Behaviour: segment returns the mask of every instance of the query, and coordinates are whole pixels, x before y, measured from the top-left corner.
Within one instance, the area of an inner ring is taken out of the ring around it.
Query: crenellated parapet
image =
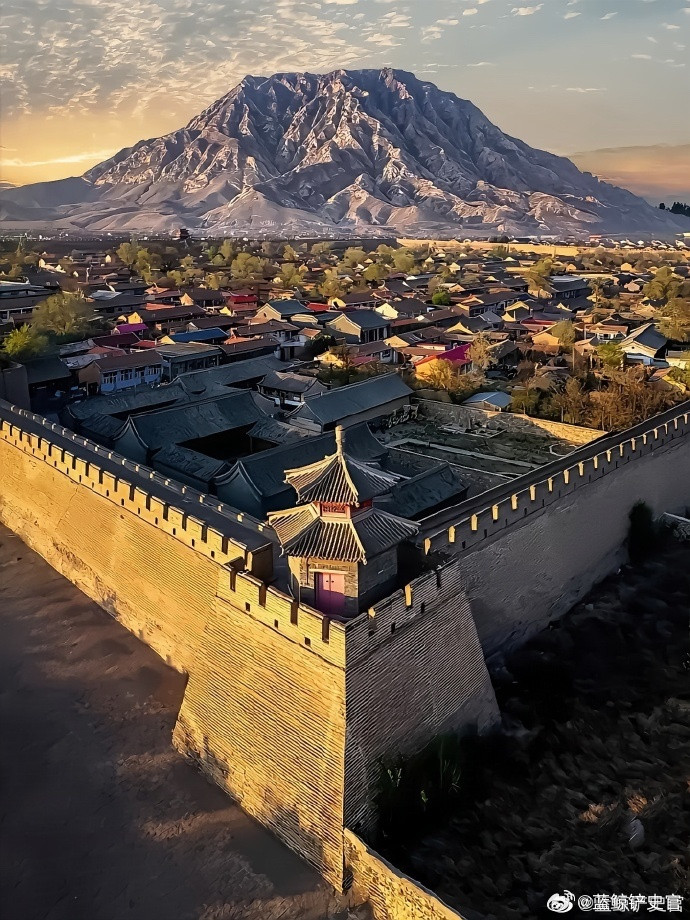
[[[155,472],[34,413],[0,401],[0,438],[24,453],[50,466],[70,479],[172,536],[178,541],[222,564],[232,564],[271,579],[273,547],[264,523],[213,498]]]
[[[422,521],[423,549],[426,554],[441,550],[455,554],[475,548],[485,540],[494,539],[507,529],[580,489],[609,475],[629,463],[649,455],[690,434],[690,403],[686,402],[633,428],[619,434],[601,438],[563,458],[550,463],[506,485],[501,485],[457,506],[445,510]]]

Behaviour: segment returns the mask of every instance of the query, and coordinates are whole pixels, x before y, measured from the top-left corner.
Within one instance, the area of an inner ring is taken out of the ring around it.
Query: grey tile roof
[[[375,508],[371,508],[352,518],[339,520],[321,518],[310,504],[301,508],[269,514],[269,522],[275,531],[285,553],[300,557],[326,559],[336,561],[363,562],[415,536],[419,530],[416,524]]]
[[[294,500],[294,493],[286,481],[286,470],[300,463],[306,464],[321,460],[335,450],[335,437],[332,432],[316,437],[303,437],[296,441],[250,455],[237,461],[231,470],[217,479],[219,485],[235,476],[238,472],[250,482],[255,490],[264,497],[276,496],[284,492],[288,501]],[[373,436],[365,424],[348,429],[348,448],[358,459],[373,460],[385,454],[386,450]],[[250,431],[250,435],[265,425],[267,420],[263,419]],[[300,429],[291,429],[297,434]]]
[[[358,504],[390,491],[399,480],[398,476],[357,460],[345,452],[339,442],[335,452],[314,463],[285,471],[285,479],[295,489],[299,502],[310,502],[315,501],[354,504]]]
[[[230,391],[220,398],[166,408],[130,418],[127,424],[133,428],[144,444],[151,448],[155,449],[171,444],[178,444],[245,427],[250,427],[264,415],[255,402],[255,394],[247,390]]]
[[[303,406],[296,410],[294,417],[312,418],[324,425],[343,420],[358,413],[384,406],[390,402],[411,395],[412,391],[397,374],[387,374],[331,390],[321,395],[307,398]]]
[[[195,451],[172,444],[161,447],[155,454],[153,460],[154,466],[164,465],[208,483],[217,475],[227,469],[227,462],[208,457]]]
[[[270,371],[261,381],[261,386],[267,388],[275,389],[283,392],[300,394],[310,392],[314,394],[325,392],[327,389],[318,379],[311,377],[307,377],[299,374],[276,371]]]

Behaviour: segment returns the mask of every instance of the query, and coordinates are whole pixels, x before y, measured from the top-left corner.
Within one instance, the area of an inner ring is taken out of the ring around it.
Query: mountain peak
[[[389,68],[334,71],[324,74],[285,72],[266,77],[250,75],[178,131],[134,145],[88,171],[82,179],[90,191],[83,202],[37,202],[34,209],[48,220],[101,229],[169,229],[183,224],[216,233],[262,231],[268,233],[324,232],[447,234],[466,235],[608,232],[668,234],[671,218],[632,195],[580,172],[569,160],[535,149],[501,132],[474,105],[405,71]],[[14,214],[25,197],[11,190],[0,192],[0,204]]]

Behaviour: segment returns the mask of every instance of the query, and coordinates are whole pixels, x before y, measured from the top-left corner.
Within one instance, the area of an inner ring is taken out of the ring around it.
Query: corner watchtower
[[[390,492],[400,480],[399,476],[358,460],[347,454],[344,429],[339,426],[336,430],[336,452],[312,464],[286,471],[286,481],[296,490],[299,506],[269,514],[268,519],[276,534],[288,561],[292,593],[301,601],[331,616],[352,616],[387,594],[396,585],[398,574],[398,549],[403,542],[416,536],[419,525],[377,508],[373,500]]]

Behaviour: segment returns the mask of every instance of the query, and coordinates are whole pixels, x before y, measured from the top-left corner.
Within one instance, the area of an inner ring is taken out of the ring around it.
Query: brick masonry
[[[375,920],[462,920],[461,916],[441,901],[429,890],[411,878],[401,873],[366,845],[351,831],[345,830],[345,856],[347,866],[352,876],[352,900],[356,903],[368,903]]]
[[[538,480],[516,481],[475,499],[470,513],[443,511],[443,524],[426,532],[424,549],[446,555],[447,561],[346,623],[333,621],[265,584],[272,568],[262,524],[27,413],[0,401],[0,520],[50,563],[189,678],[174,737],[177,748],[339,887],[343,883],[344,826],[368,828],[373,818],[371,794],[379,757],[417,749],[442,730],[490,726],[499,715],[483,656],[521,640],[568,606],[620,561],[630,507],[639,499],[647,500],[656,513],[683,511],[689,503],[690,420],[688,403],[621,436],[549,465]]]

